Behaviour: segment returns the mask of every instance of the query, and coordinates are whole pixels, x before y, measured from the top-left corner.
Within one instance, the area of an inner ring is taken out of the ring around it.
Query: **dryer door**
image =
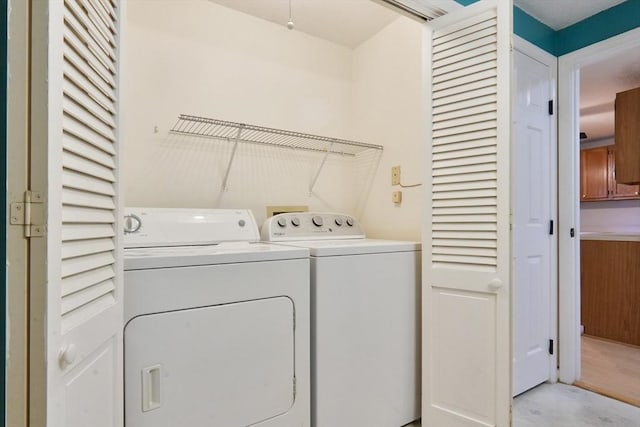
[[[294,303],[286,296],[140,316],[130,321],[125,330],[125,377],[126,425],[138,427],[215,426],[236,427],[251,425],[285,413],[290,409],[294,401]]]

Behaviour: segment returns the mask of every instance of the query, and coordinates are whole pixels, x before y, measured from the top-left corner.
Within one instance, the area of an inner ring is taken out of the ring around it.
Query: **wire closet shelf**
[[[234,160],[238,144],[243,143],[264,145],[268,146],[318,152],[324,155],[309,187],[309,191],[312,192],[329,154],[348,156],[355,156],[361,153],[373,151],[382,151],[384,146],[297,132],[228,121],[189,115],[181,114],[176,122],[169,132],[172,134],[215,139],[229,142],[234,144],[221,187],[226,190],[230,170]]]
[[[325,153],[353,156],[368,150],[382,150],[383,146],[347,140],[253,125],[181,114],[170,132],[174,134],[209,138],[234,142],[238,142],[314,151]]]

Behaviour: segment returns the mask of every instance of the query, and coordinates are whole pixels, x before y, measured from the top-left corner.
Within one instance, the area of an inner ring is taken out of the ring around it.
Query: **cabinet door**
[[[634,185],[622,184],[617,181],[617,170],[615,166],[615,156],[617,151],[615,146],[609,146],[610,154],[609,158],[610,182],[610,191],[613,199],[625,199],[640,198],[639,194],[640,192],[640,185]]]
[[[618,182],[628,184],[640,184],[640,122],[638,119],[640,116],[640,88],[630,90],[616,94],[615,107],[615,128],[616,150],[615,164],[617,172],[617,178]]]
[[[608,198],[608,162],[609,156],[607,147],[598,147],[600,148],[581,150],[581,200],[585,201],[592,200],[603,200]]]

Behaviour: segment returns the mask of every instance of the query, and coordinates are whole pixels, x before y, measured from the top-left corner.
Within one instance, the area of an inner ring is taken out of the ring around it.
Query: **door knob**
[[[502,281],[500,279],[496,278],[494,279],[493,279],[489,282],[488,286],[491,291],[496,291],[500,289],[503,285]]]
[[[70,344],[62,348],[59,353],[58,357],[59,365],[63,368],[71,364],[76,360],[77,356],[77,348],[74,344]]]

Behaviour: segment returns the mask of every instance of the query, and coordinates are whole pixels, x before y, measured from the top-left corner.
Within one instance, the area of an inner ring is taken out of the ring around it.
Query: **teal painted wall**
[[[556,56],[560,56],[623,33],[636,28],[640,27],[640,0],[628,0],[623,3],[601,12],[586,19],[556,32]]]
[[[513,7],[513,30],[515,34],[536,45],[552,55],[556,55],[556,32],[551,28],[526,13],[519,8]]]
[[[518,8],[514,6],[514,33],[556,56],[560,56],[623,33],[636,28],[640,27],[640,0],[628,0],[620,4],[563,29],[556,31],[537,20]],[[479,0],[455,0],[465,6],[474,3]]]

